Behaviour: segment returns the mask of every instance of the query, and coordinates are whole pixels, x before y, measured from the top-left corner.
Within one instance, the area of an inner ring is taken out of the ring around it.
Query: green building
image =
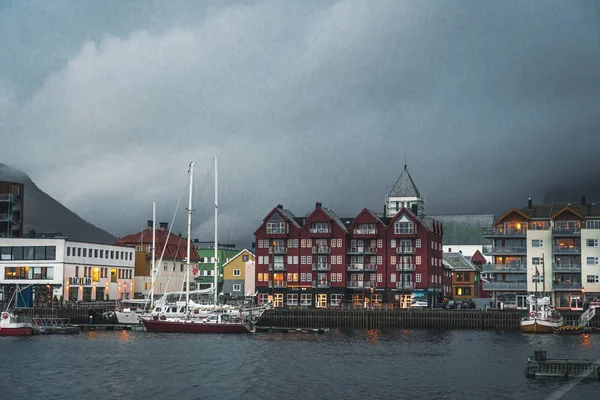
[[[202,242],[194,239],[193,244],[198,250],[200,261],[197,265],[197,271],[195,274],[195,280],[198,288],[203,288],[214,282],[214,242]],[[234,244],[219,244],[217,252],[218,262],[218,280],[219,294],[222,290],[223,282],[223,266],[228,260],[232,258],[240,252],[240,250],[236,249]]]

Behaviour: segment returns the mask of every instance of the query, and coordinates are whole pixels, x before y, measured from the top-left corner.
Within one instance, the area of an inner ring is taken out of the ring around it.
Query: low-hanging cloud
[[[25,170],[41,188],[89,221],[119,236],[136,231],[148,216],[152,201],[158,202],[160,220],[170,221],[180,193],[184,192],[176,229],[184,232],[188,163],[197,160],[194,237],[212,240],[213,184],[212,156],[219,154],[220,233],[241,244],[247,244],[263,216],[279,202],[299,215],[307,214],[318,199],[341,214],[354,215],[363,207],[382,209],[383,197],[398,176],[405,158],[431,212],[495,212],[529,196],[540,196],[550,182],[567,178],[595,160],[600,143],[600,25],[595,2],[433,2],[348,0],[329,2],[228,2],[219,8],[176,4],[161,18],[160,3],[148,2],[145,20],[132,5],[113,4],[112,13],[130,12],[131,22],[122,17],[113,22],[90,19],[90,30],[65,39],[75,49],[70,53],[55,42],[61,63],[42,53],[38,71],[27,63],[31,83],[12,70],[0,75],[0,114],[0,134],[10,142],[6,163]],[[28,50],[8,44],[0,58],[16,56],[11,68],[20,68],[18,53]],[[67,29],[58,25],[72,22],[51,20],[45,31],[32,31],[32,36]],[[10,16],[16,20],[26,17],[16,10]],[[64,3],[63,14],[69,16],[70,8]]]

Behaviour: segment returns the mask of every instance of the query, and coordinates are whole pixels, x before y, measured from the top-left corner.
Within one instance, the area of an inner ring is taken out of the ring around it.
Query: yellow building
[[[236,298],[254,295],[255,287],[255,256],[251,251],[244,249],[225,263],[223,266],[223,294]]]

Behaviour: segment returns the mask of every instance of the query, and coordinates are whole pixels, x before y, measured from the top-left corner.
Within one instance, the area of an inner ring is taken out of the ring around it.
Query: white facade
[[[589,294],[594,293],[600,294],[600,249],[599,245],[600,239],[600,229],[581,229],[581,249],[582,287],[585,292]]]
[[[0,284],[7,285],[11,284],[43,286],[48,285],[53,297],[67,301],[103,301],[108,300],[133,298],[134,260],[134,253],[132,249],[118,246],[92,243],[70,241],[66,239],[45,239],[14,238],[12,239],[0,239]]]
[[[157,273],[154,284],[154,295],[161,295],[165,293],[184,291],[184,286],[187,264],[181,260],[167,259],[160,260],[160,255],[157,253],[156,265]],[[152,287],[152,279],[150,275],[145,276],[136,276],[135,281],[135,297],[142,298],[148,298]],[[145,251],[138,255],[138,262],[144,265],[148,264],[148,271],[150,271],[150,262],[147,257]],[[195,286],[193,268],[197,267],[195,262],[190,265],[190,289],[193,290]]]
[[[537,292],[552,292],[552,265],[552,232],[549,228],[545,230],[527,230],[526,236],[527,246],[527,292],[535,292],[537,287]]]

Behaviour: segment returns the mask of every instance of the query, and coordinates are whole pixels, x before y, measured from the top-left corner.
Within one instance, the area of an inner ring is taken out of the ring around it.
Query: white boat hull
[[[557,329],[563,325],[562,320],[558,321],[551,321],[539,319],[530,319],[528,320],[521,321],[521,331],[525,333],[553,333]]]

